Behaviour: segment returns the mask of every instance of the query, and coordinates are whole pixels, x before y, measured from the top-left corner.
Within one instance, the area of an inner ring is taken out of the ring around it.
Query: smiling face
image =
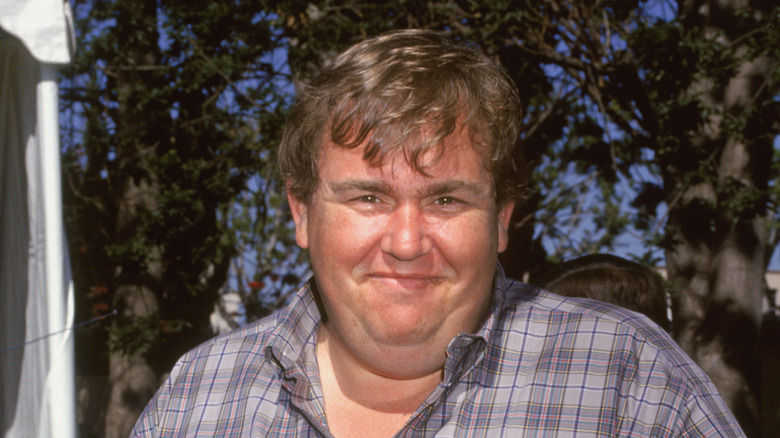
[[[437,159],[424,157],[426,176],[416,171],[400,156],[388,158],[382,166],[372,166],[363,159],[363,147],[348,149],[326,143],[321,151],[318,165],[320,180],[309,202],[305,203],[288,194],[296,226],[296,240],[301,247],[309,249],[316,281],[327,317],[323,328],[355,361],[373,372],[388,376],[410,378],[435,372],[443,366],[446,347],[455,334],[476,331],[484,319],[489,305],[497,255],[507,245],[507,228],[513,204],[497,207],[492,178],[464,130],[456,130],[442,144],[444,154]]]

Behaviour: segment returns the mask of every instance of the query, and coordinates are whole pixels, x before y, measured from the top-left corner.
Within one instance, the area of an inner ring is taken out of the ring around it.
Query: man
[[[438,33],[402,30],[356,44],[299,90],[278,155],[296,228],[296,242],[310,252],[314,276],[285,309],[268,318],[208,342],[183,356],[137,423],[134,436],[292,436],[311,437],[528,436],[743,436],[709,379],[658,327],[637,315],[609,306],[570,301],[504,277],[496,256],[507,246],[507,226],[521,181],[511,158],[520,123],[520,108],[514,87],[495,65],[474,47],[457,44]]]

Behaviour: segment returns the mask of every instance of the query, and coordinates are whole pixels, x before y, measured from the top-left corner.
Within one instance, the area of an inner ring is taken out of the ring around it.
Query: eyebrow
[[[341,193],[354,190],[384,194],[392,192],[392,189],[389,184],[381,181],[354,179],[349,179],[330,182],[327,184],[334,193]]]
[[[460,180],[446,180],[424,186],[418,193],[424,196],[437,196],[460,191],[464,191],[476,196],[481,196],[485,193],[481,184]],[[391,185],[383,181],[355,179],[348,179],[328,183],[328,185],[334,193],[342,193],[353,190],[384,194],[388,194],[394,191]]]
[[[445,181],[438,182],[426,187],[425,194],[428,196],[433,196],[442,195],[455,192],[467,192],[472,195],[483,195],[484,190],[482,185],[475,183],[459,180],[447,180]]]

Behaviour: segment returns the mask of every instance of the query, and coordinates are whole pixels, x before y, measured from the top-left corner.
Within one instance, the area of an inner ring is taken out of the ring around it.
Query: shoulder
[[[280,366],[273,350],[286,352],[288,357],[300,351],[319,321],[319,314],[308,290],[305,286],[294,297],[290,304],[276,313],[205,342],[189,351],[178,360],[170,374],[146,408],[136,425],[136,431],[176,431],[185,426],[206,435],[206,431],[215,426],[212,420],[219,417],[226,408],[236,413],[228,420],[233,427],[252,427],[256,413],[263,413],[262,418],[271,421],[277,408],[276,402],[281,389],[280,376]]]
[[[664,330],[644,315],[606,303],[586,299],[562,297],[533,286],[509,280],[505,283],[503,304],[495,308],[487,338],[487,350],[483,364],[484,377],[495,380],[498,387],[522,388],[512,392],[515,403],[541,407],[553,405],[572,410],[571,415],[581,412],[609,412],[613,437],[627,430],[643,430],[642,436],[653,436],[657,430],[676,431],[683,435],[696,431],[719,436],[722,431],[735,431],[722,436],[741,436],[738,425],[710,379],[682,350]]]
[[[644,315],[606,303],[580,298],[562,297],[534,286],[510,282],[507,287],[506,301],[494,338],[489,343],[493,349],[491,359],[495,367],[502,368],[501,373],[528,376],[524,384],[532,388],[531,393],[548,397],[552,394],[559,394],[563,397],[598,392],[600,399],[593,409],[614,408],[616,420],[632,424],[639,422],[645,426],[664,423],[669,429],[717,431],[724,428],[739,431],[735,421],[711,380],[682,350],[664,330]]]
[[[304,337],[309,336],[319,322],[319,313],[312,298],[307,284],[296,294],[288,305],[278,311],[259,320],[245,325],[232,331],[215,337],[192,349],[179,360],[171,374],[172,376],[180,369],[196,364],[197,369],[208,368],[212,366],[230,370],[234,367],[246,363],[257,364],[267,362],[265,350],[269,347],[296,351],[303,347]]]
[[[215,337],[197,346],[181,357],[174,369],[181,368],[185,364],[203,362],[208,363],[217,359],[221,368],[226,366],[225,360],[231,357],[249,359],[262,355],[264,349],[278,334],[278,322],[279,314],[272,314],[260,320],[253,322],[227,333]]]
[[[170,374],[149,403],[135,425],[134,436],[171,436],[186,431],[205,434],[211,424],[209,418],[218,418],[224,408],[237,409],[252,402],[255,410],[273,413],[276,396],[273,391],[276,372],[263,352],[275,336],[277,315],[272,315],[228,333],[216,337],[192,349],[177,361]],[[244,418],[239,416],[229,422],[243,422]],[[262,394],[255,398],[254,393]]]
[[[588,336],[609,335],[625,335],[665,348],[669,342],[673,342],[666,331],[644,315],[609,303],[583,298],[564,297],[535,286],[508,279],[505,285],[506,304],[503,309],[506,322],[511,326],[524,325],[538,329],[551,326],[569,328]],[[557,330],[551,334],[561,334]]]
[[[267,357],[265,351],[268,346],[279,341],[278,314],[274,314],[214,338],[192,349],[177,361],[156,397],[158,402],[167,397],[176,398],[185,403],[203,393],[215,394],[229,391],[232,381],[251,376],[268,382],[276,372]]]
[[[503,308],[500,348],[512,351],[521,347],[523,356],[528,357],[528,353],[536,354],[541,362],[553,372],[557,366],[567,373],[575,372],[586,374],[613,374],[616,379],[642,381],[649,385],[660,384],[684,397],[690,392],[708,391],[712,389],[710,380],[661,327],[642,314],[607,303],[581,298],[563,297],[534,286],[513,282],[507,288],[507,305]]]

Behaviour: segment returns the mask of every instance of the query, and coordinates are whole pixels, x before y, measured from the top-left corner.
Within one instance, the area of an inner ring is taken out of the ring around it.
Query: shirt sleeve
[[[744,433],[711,380],[700,367],[663,333],[657,331],[646,338],[651,342],[640,342],[636,351],[636,361],[628,369],[635,369],[627,381],[626,395],[623,403],[621,436],[634,436],[638,430],[643,432],[637,436],[668,437],[745,437]]]
[[[702,391],[695,392],[689,399],[686,406],[689,415],[682,418],[682,423],[680,427],[680,436],[687,437],[745,437],[744,433],[733,415],[719,395],[713,383],[707,380]]]

